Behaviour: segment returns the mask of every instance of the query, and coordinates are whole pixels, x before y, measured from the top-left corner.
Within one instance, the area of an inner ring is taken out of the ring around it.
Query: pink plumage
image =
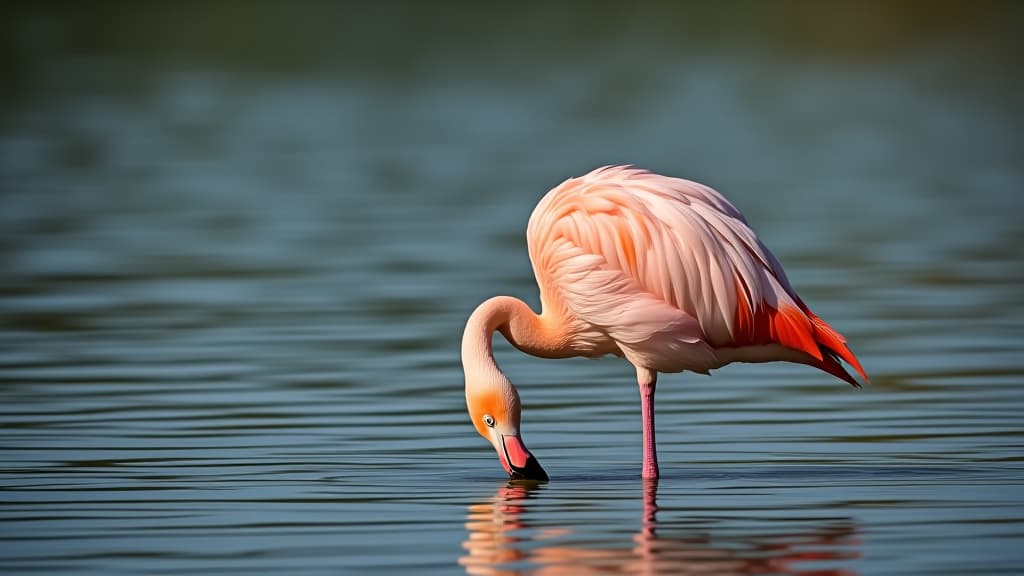
[[[693,181],[667,177],[631,167],[603,167],[579,178],[570,179],[548,193],[532,213],[527,230],[529,253],[540,289],[543,310],[559,315],[558,321],[579,331],[569,340],[576,350],[620,353],[636,365],[662,372],[694,371],[703,373],[749,356],[739,348],[778,344],[812,357],[805,362],[817,366],[829,354],[846,358],[866,380],[866,376],[840,336],[807,309],[790,285],[780,264],[752,231],[740,211],[715,190]],[[845,380],[858,385],[844,370]]]

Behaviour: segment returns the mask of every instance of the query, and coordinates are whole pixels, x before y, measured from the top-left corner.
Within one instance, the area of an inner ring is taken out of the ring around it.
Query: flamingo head
[[[478,433],[490,442],[495,449],[503,467],[513,480],[520,479],[547,481],[548,477],[536,459],[523,443],[519,429],[521,414],[521,404],[518,394],[509,382],[505,380],[497,386],[478,387],[467,386],[467,405],[471,419]]]

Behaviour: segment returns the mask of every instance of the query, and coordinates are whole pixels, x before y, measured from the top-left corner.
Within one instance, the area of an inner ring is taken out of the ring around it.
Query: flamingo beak
[[[498,453],[502,464],[511,479],[516,480],[522,479],[529,480],[548,481],[548,476],[537,460],[526,448],[518,434],[514,435],[499,435]]]

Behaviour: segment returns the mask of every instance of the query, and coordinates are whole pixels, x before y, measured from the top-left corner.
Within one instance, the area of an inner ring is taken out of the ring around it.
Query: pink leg
[[[657,376],[657,372],[644,368],[637,367],[637,374],[640,391],[643,427],[643,459],[642,478],[647,479],[655,479],[659,477],[655,438],[654,407],[654,398]]]

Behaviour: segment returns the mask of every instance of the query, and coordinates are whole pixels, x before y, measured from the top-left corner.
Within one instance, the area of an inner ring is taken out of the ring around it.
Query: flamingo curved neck
[[[467,322],[462,341],[462,358],[466,372],[485,373],[500,372],[493,357],[492,336],[495,331],[501,332],[510,343],[518,349],[531,355],[548,358],[559,358],[568,356],[564,340],[558,332],[547,329],[542,315],[537,315],[521,300],[507,296],[498,296],[489,299],[478,306]]]

